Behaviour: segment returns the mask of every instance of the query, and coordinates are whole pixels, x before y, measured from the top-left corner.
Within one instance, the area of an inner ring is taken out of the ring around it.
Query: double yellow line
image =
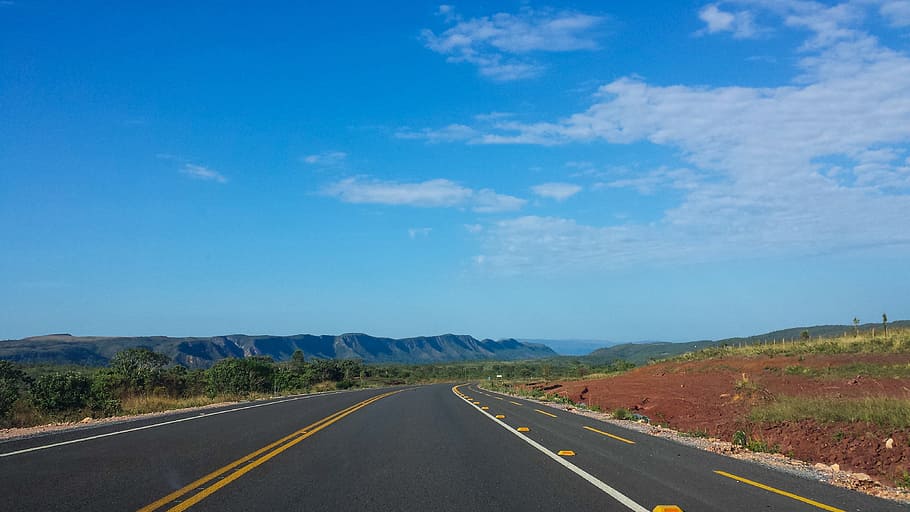
[[[397,390],[373,397],[334,413],[224,466],[208,474],[138,510],[137,512],[153,512],[169,504],[173,504],[166,512],[178,512],[186,510],[245,474],[307,438],[345,417],[377,401],[402,391]],[[198,491],[197,493],[176,503],[174,502],[192,491]],[[224,477],[229,471],[233,471]]]

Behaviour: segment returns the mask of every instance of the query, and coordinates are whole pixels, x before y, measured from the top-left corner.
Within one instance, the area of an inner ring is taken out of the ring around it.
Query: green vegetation
[[[822,422],[867,422],[890,428],[910,428],[910,400],[906,399],[875,397],[856,399],[799,397],[781,396],[771,403],[754,408],[750,413],[750,420],[758,422],[774,422],[812,419]]]
[[[787,356],[817,354],[895,353],[910,353],[910,329],[891,327],[886,334],[869,329],[860,331],[853,336],[844,336],[808,338],[802,337],[798,339],[777,341],[769,340],[754,344],[715,346],[677,356],[668,360],[675,361],[693,361],[735,356],[745,357],[762,356]]]

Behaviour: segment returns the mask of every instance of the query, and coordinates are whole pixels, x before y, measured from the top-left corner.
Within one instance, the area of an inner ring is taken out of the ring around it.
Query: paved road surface
[[[437,385],[360,391],[281,399],[105,426],[0,443],[0,511],[30,510],[227,511],[280,510],[435,511],[651,511],[658,505],[676,505],[685,511],[878,511],[908,510],[900,505],[677,444],[551,408],[477,389],[475,385]]]

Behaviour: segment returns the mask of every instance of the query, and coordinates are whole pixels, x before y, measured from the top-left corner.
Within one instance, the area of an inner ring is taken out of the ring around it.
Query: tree
[[[163,370],[170,362],[170,358],[163,354],[157,353],[147,348],[140,347],[123,350],[114,355],[109,364],[110,369],[115,373],[125,378],[130,387],[136,390],[147,390],[155,385],[159,379]]]
[[[800,334],[801,339],[805,341],[808,341],[810,337],[809,331],[807,330],[803,330]]]
[[[883,335],[887,335],[887,325],[888,319],[886,313],[882,313]]]
[[[24,386],[27,384],[28,378],[24,372],[16,365],[8,361],[4,361],[0,360],[0,418],[5,417],[19,397]]]
[[[69,371],[64,373],[58,372],[41,376],[33,384],[31,388],[32,401],[37,408],[46,413],[62,413],[81,410],[87,406],[92,396],[92,379],[83,373]]]
[[[855,331],[855,337],[858,337],[858,329],[860,322],[860,320],[856,317],[854,317],[853,322],[854,327]]]

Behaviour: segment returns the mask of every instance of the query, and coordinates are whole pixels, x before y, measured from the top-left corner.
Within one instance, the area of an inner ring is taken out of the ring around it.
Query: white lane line
[[[127,433],[154,428],[167,425],[206,418],[218,415],[293,401],[324,396],[327,394],[335,394],[335,392],[312,395],[307,395],[283,400],[252,405],[231,409],[209,413],[203,413],[199,415],[133,428],[112,432],[45,445],[4,453],[0,453],[0,458],[57,447],[72,444],[103,438]]]
[[[520,433],[504,422],[487,412],[475,407],[474,409],[485,415],[491,420],[526,442],[555,461],[584,479],[616,500],[634,512],[650,512],[649,510],[602,481],[561,457],[535,441]]]

